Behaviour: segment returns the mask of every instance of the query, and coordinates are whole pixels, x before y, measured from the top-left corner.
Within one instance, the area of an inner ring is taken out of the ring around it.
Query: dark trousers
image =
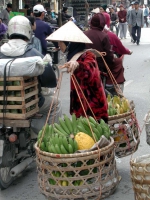
[[[114,25],[116,29],[116,35],[118,36],[119,31],[119,27],[118,24],[112,22],[110,25],[110,29],[113,33],[114,32],[113,29]]]
[[[132,36],[134,41],[138,41],[136,42],[139,43],[141,35],[141,27],[140,27],[136,25],[137,26],[132,27]]]
[[[144,16],[144,22],[148,28],[148,23],[147,16]]]

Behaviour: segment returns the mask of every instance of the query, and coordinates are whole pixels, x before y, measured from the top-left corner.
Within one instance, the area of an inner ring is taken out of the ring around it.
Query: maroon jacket
[[[86,49],[91,49],[89,48],[95,49],[101,52],[106,52],[105,60],[108,65],[112,65],[113,63],[114,58],[113,57],[113,52],[111,51],[111,47],[108,36],[107,35],[105,32],[101,31],[97,28],[98,29],[94,28],[96,29],[91,29],[85,32],[84,32],[87,37],[94,43],[92,44],[86,44]],[[97,60],[100,71],[106,71],[106,69],[103,61],[102,58],[98,58]]]
[[[81,55],[77,61],[79,63],[79,67],[74,71],[74,74],[86,98],[92,110],[95,115],[97,120],[104,119],[107,123],[108,117],[107,109],[108,107],[107,102],[105,94],[101,80],[100,75],[100,74],[96,60],[95,55],[89,51],[87,51]],[[85,116],[83,110],[73,83],[71,79],[71,87],[70,102],[71,100],[70,109],[70,114],[75,113],[77,117],[84,116]],[[88,116],[93,116],[80,90],[78,89],[79,94],[81,99],[84,106],[85,111]]]
[[[118,14],[119,22],[121,23],[125,23],[126,22],[127,12],[126,10],[121,10],[123,11],[119,11]],[[123,21],[120,19],[125,19]]]
[[[123,45],[119,38],[118,38],[116,34],[115,34],[110,31],[104,30],[107,34],[109,38],[110,44],[112,47],[113,52],[118,54],[119,55],[130,54],[129,48],[128,50],[124,45],[123,47]]]

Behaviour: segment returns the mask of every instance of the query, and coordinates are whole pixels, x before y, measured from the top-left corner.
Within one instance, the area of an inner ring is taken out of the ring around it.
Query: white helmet
[[[8,33],[10,38],[14,35],[23,36],[30,40],[32,31],[31,26],[31,24],[29,20],[25,17],[20,15],[21,16],[16,16],[11,19],[8,24]]]

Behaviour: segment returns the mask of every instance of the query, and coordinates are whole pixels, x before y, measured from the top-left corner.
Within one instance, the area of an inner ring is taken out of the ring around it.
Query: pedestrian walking
[[[126,40],[127,27],[127,23],[126,19],[127,15],[127,12],[124,8],[122,4],[120,4],[120,11],[118,12],[119,24],[120,38],[121,39],[125,38]]]
[[[132,10],[135,8],[134,2],[131,2],[131,6],[128,10],[127,12],[127,16],[128,30],[131,38],[131,42],[133,42],[132,31],[132,26],[130,25],[129,27],[129,19],[131,11]]]
[[[149,9],[146,4],[145,7],[143,9],[144,23],[144,25],[145,23],[147,28],[148,26],[148,19],[149,13]]]
[[[110,14],[109,12],[110,16],[110,21],[111,19],[110,24],[110,29],[113,33],[114,31],[114,26],[116,30],[116,35],[118,36],[119,31],[118,24],[118,20],[119,22],[118,17],[118,16],[115,11],[113,7],[114,6],[110,6],[109,8]]]
[[[105,13],[105,17],[107,18],[107,24],[106,24],[109,29],[110,27],[110,15],[106,12],[107,6],[108,5],[101,5],[100,8],[100,13],[103,13],[101,14]]]
[[[84,32],[87,37],[92,41],[92,44],[86,44],[86,48],[89,49],[95,49],[101,52],[106,52],[105,60],[109,66],[113,64],[113,58],[114,60],[113,53],[111,50],[111,48],[108,36],[107,35],[103,30],[106,23],[105,17],[105,13],[96,13],[92,18],[90,22],[90,30],[88,30]],[[97,60],[100,71],[106,72],[106,68],[102,58],[100,57],[98,57]]]
[[[141,29],[144,25],[143,9],[142,11],[139,7],[139,2],[136,1],[134,4],[135,5],[135,9],[131,10],[130,16],[129,19],[129,26],[132,26],[132,36],[134,41],[133,42],[133,43],[137,43],[137,45],[139,45],[141,34]]]
[[[8,26],[8,23],[10,19],[10,12],[12,9],[12,5],[13,4],[9,3],[7,4],[7,8],[3,10],[0,14],[0,18],[4,24]]]
[[[42,50],[41,41],[36,37],[35,36],[34,32],[33,31],[37,29],[36,28],[35,18],[31,16],[27,16],[27,17],[31,24],[32,29],[32,35],[30,41],[33,46],[33,48],[34,48],[42,54]]]
[[[33,11],[34,15],[36,18],[36,30],[34,30],[35,36],[41,41],[42,49],[42,54],[45,55],[46,55],[47,51],[47,41],[45,40],[47,36],[48,36],[53,32],[50,26],[45,22],[43,20],[45,16],[45,13],[46,11],[42,5],[38,4],[35,7],[34,5]]]

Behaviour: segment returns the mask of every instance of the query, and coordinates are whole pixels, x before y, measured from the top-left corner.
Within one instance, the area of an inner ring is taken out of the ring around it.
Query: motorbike
[[[0,118],[0,189],[5,189],[9,187],[16,177],[26,169],[35,159],[35,151],[34,146],[37,140],[37,135],[33,132],[32,131],[30,127],[32,118],[33,119],[39,119],[43,116],[41,114],[37,113],[33,116],[31,118],[19,120],[17,119],[6,119],[5,116],[5,111],[7,112],[7,110],[1,110],[4,113],[3,118]],[[47,52],[51,54],[52,58],[52,67],[55,73],[57,78],[59,78],[59,70],[57,65],[59,61],[59,52],[56,52],[52,49],[56,49],[52,43],[51,47],[48,46],[48,48]]]
[[[15,178],[22,172],[34,161],[35,157],[35,153],[34,146],[37,140],[35,135],[31,132],[30,127],[31,119],[21,120],[14,120],[8,119],[2,118],[4,119],[0,119],[0,125],[1,123],[0,130],[0,189],[4,189],[8,188]],[[37,114],[31,118],[41,118],[42,116],[43,115]]]

